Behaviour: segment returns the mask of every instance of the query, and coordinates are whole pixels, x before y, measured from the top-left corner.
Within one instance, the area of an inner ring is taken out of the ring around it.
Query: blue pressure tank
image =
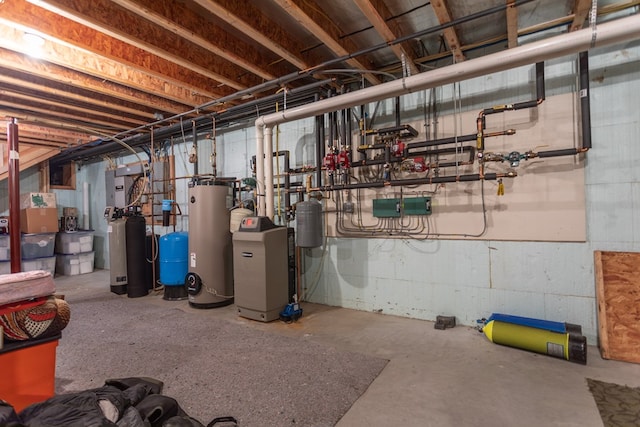
[[[175,232],[164,235],[160,239],[160,282],[164,287],[164,292],[163,299],[168,300],[180,300],[187,299],[187,291],[185,285],[185,277],[188,271],[188,232]]]

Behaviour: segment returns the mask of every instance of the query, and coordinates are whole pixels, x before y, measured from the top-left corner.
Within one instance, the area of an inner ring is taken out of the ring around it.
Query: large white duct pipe
[[[271,132],[273,126],[289,121],[310,117],[345,108],[372,102],[444,85],[484,75],[555,58],[570,54],[588,50],[593,47],[599,47],[640,38],[640,14],[597,25],[595,44],[593,41],[594,32],[589,28],[557,36],[481,57],[368,88],[329,98],[324,100],[259,117],[255,122],[256,134]],[[265,180],[265,198],[272,201],[274,196],[273,175],[266,175]],[[257,149],[262,151],[262,138],[258,138]],[[275,212],[267,210],[266,215],[273,218]],[[272,163],[272,156],[267,156],[265,160]]]
[[[274,180],[273,155],[273,127],[268,127],[264,129],[264,139],[265,183],[266,214],[269,218],[274,219],[274,190],[273,186]]]
[[[266,212],[265,205],[264,189],[265,187],[265,177],[264,168],[265,164],[264,157],[264,139],[263,128],[256,126],[256,163],[255,167],[256,171],[256,212],[258,216],[264,216]]]

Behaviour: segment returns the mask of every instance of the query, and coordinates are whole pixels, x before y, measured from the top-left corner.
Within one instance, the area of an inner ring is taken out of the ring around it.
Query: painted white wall
[[[597,329],[593,251],[598,250],[640,251],[640,169],[637,165],[640,158],[640,111],[637,96],[640,90],[640,42],[594,51],[590,55],[592,137],[593,148],[587,155],[586,179],[587,243],[565,243],[486,241],[437,241],[328,239],[326,251],[321,248],[306,251],[305,285],[308,299],[314,302],[431,320],[438,315],[454,315],[461,324],[473,325],[475,320],[497,312],[580,324],[590,343],[596,343]],[[493,104],[483,100],[499,101],[502,93],[521,95],[520,90],[512,91],[511,86],[521,87],[528,77],[520,69],[463,82],[463,98],[470,94],[474,108]],[[546,64],[548,95],[575,90],[575,61],[569,57]]]

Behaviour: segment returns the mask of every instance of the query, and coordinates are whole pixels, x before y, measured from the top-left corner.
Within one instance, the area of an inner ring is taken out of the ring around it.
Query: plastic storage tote
[[[50,257],[54,255],[54,249],[56,233],[40,233],[36,234],[21,234],[21,256],[23,260],[47,257]]]
[[[59,254],[74,254],[85,253],[93,251],[93,230],[81,230],[68,233],[64,232],[56,233],[55,252]]]
[[[56,271],[60,274],[70,276],[93,272],[94,266],[94,252],[86,252],[88,253],[72,254],[58,254],[56,258]]]
[[[31,259],[27,260],[28,259],[22,259],[22,271],[29,271],[40,270],[49,271],[53,277],[55,273],[56,263],[56,256]]]
[[[9,234],[0,234],[0,261],[5,261],[10,260],[10,238]]]

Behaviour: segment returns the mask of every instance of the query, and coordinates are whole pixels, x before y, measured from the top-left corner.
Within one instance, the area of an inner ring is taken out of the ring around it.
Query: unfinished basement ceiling
[[[382,83],[394,76],[413,74],[519,45],[527,33],[542,38],[588,26],[592,0],[437,0],[261,0],[257,1],[211,0],[0,0],[0,115],[6,120],[15,119],[19,125],[20,150],[47,149],[47,158],[74,147],[99,143],[116,134],[120,139],[168,126],[205,114],[225,111],[285,89],[290,90],[334,78],[333,86],[350,85],[350,90]],[[639,1],[598,1],[599,20],[622,8],[637,14]],[[0,146],[6,141],[6,125],[0,126]],[[351,55],[376,46],[381,47],[361,55]],[[472,20],[466,19],[485,11],[492,12]],[[449,21],[467,21],[443,28]],[[82,159],[82,149],[72,150]],[[336,72],[337,68],[360,71]],[[393,43],[405,36],[406,42]]]

